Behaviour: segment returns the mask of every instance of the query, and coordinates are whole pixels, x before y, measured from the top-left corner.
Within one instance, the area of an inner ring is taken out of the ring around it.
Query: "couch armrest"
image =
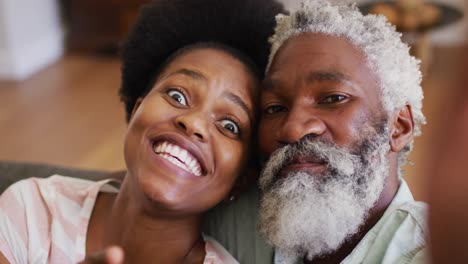
[[[9,186],[15,182],[23,179],[32,177],[43,178],[56,174],[67,176],[80,178],[92,180],[99,180],[110,173],[106,171],[88,170],[69,168],[64,167],[45,164],[21,162],[7,161],[0,161],[0,194]]]

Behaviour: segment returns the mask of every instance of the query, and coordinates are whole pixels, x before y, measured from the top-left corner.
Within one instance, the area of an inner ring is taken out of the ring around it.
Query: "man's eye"
[[[228,119],[224,119],[220,121],[220,123],[223,128],[236,135],[239,135],[240,133],[240,129],[238,125],[233,121]]]
[[[344,95],[339,94],[335,94],[333,95],[327,96],[320,101],[319,104],[335,104],[343,101],[347,99],[348,97]]]
[[[285,106],[279,105],[270,105],[272,106],[268,106],[264,111],[264,112],[266,115],[270,115],[281,112],[287,111],[287,108]]]
[[[171,89],[167,91],[167,94],[174,100],[179,104],[186,106],[187,106],[187,102],[186,98],[182,92],[178,90],[174,89]]]

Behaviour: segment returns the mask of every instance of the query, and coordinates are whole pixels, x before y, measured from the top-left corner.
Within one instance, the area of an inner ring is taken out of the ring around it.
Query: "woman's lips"
[[[202,168],[199,161],[187,150],[175,144],[171,143],[167,141],[157,141],[159,142],[154,142],[152,148],[155,154],[159,155],[167,160],[173,164],[186,171],[189,172],[198,177],[202,176]]]
[[[165,133],[149,135],[148,140],[150,150],[157,158],[165,161],[164,163],[171,167],[180,168],[184,172],[195,177],[204,176],[208,174],[208,168],[212,167],[211,162],[207,163],[206,157],[212,157],[209,155],[204,155],[199,146],[184,136],[174,132],[167,132]]]

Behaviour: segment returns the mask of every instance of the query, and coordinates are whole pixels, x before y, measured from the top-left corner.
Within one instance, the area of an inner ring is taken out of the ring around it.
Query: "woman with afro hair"
[[[201,232],[204,213],[223,200],[228,200],[239,177],[246,174],[247,169],[255,165],[252,157],[257,115],[255,108],[259,90],[259,84],[266,65],[270,47],[267,41],[275,25],[275,15],[284,11],[282,5],[274,0],[158,0],[145,5],[122,50],[122,81],[120,96],[125,105],[128,128],[125,138],[124,153],[127,171],[121,184],[109,179],[96,182],[55,175],[45,179],[32,178],[18,182],[5,191],[0,198],[0,263],[238,263],[218,242]]]

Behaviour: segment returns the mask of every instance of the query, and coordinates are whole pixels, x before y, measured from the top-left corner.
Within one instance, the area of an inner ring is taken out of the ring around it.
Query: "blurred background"
[[[123,140],[126,128],[123,106],[119,101],[120,67],[117,50],[136,17],[139,8],[146,0],[0,0],[0,160],[36,162],[79,168],[105,170],[117,170],[125,168],[123,157]],[[405,167],[405,177],[418,200],[427,200],[427,179],[428,157],[433,151],[433,141],[442,135],[444,126],[450,126],[450,117],[446,111],[465,85],[461,78],[468,68],[468,18],[460,14],[468,12],[468,0],[441,0],[437,1],[409,0],[397,1],[356,1],[363,11],[384,14],[404,33],[403,37],[412,47],[412,52],[423,60],[424,78],[423,86],[425,94],[424,109],[428,123],[423,129],[423,135],[416,140],[415,149],[410,157],[413,164]],[[294,9],[299,5],[300,0],[283,0],[287,8]]]

